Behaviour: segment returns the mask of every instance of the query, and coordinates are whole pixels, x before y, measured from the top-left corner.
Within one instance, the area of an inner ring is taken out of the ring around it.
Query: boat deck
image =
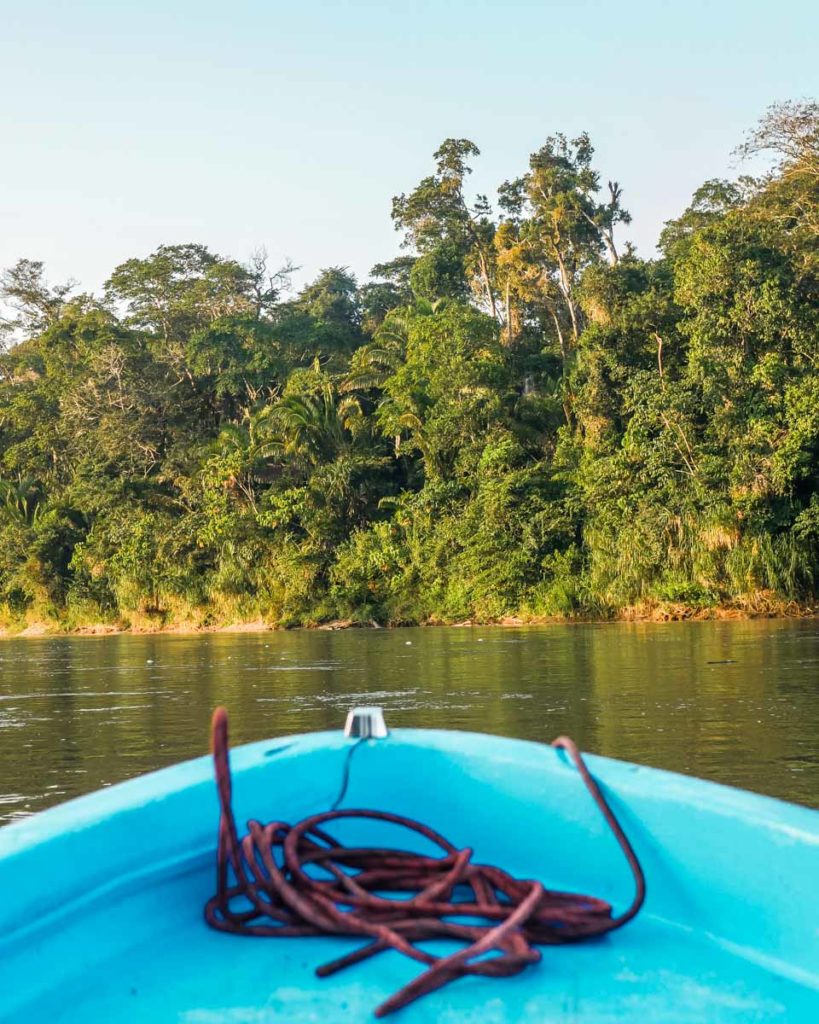
[[[9,1024],[35,1021],[138,1024],[351,1024],[372,1019],[376,1006],[419,973],[420,966],[391,951],[322,980],[314,968],[357,946],[353,939],[251,939],[214,932],[203,924],[202,907],[213,891],[216,802],[206,758],[76,801],[0,832],[0,885],[7,895],[0,913],[0,1017]],[[402,1024],[523,1024],[527,1022],[714,1024],[757,1021],[814,1024],[819,1018],[819,957],[816,928],[819,814],[750,795],[598,758],[588,758],[643,861],[648,885],[647,904],[636,920],[602,939],[563,947],[541,947],[543,961],[512,978],[462,978],[394,1014]],[[360,748],[344,806],[385,806],[423,819],[460,845],[474,845],[475,857],[559,888],[590,892],[623,907],[633,891],[627,868],[570,765],[546,747],[490,738],[403,734]],[[239,827],[252,814],[293,820],[332,803],[347,749],[341,739],[311,738],[239,749],[233,761]]]
[[[163,883],[75,921],[49,949],[49,958],[63,956],[77,966],[77,950],[92,937],[111,954],[101,960],[93,953],[93,985],[86,973],[67,980],[10,1021],[92,1022],[210,1024],[339,1024],[370,1020],[375,1006],[417,974],[420,967],[392,951],[326,979],[315,979],[314,967],[357,945],[354,941],[328,938],[250,940],[214,932],[204,927],[198,909],[212,888],[212,872],[203,867],[194,873],[166,879]],[[514,1024],[531,1021],[611,1024],[632,1021],[689,1024],[762,1021],[814,1021],[819,999],[817,994],[692,933],[643,917],[615,934],[581,945],[542,948],[543,961],[517,976],[497,981],[478,978],[462,979],[398,1012],[393,1019],[410,1024],[437,1021],[447,1024]]]

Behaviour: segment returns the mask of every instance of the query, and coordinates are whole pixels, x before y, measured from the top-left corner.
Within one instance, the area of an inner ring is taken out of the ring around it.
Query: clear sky
[[[346,265],[363,277],[373,263],[396,255],[398,242],[389,219],[391,195],[409,189],[432,168],[431,154],[445,136],[469,137],[483,150],[473,177],[476,189],[491,193],[502,180],[524,172],[528,155],[555,131],[591,133],[603,178],[618,178],[634,219],[627,235],[649,256],[663,221],[679,213],[703,179],[735,173],[730,152],[770,102],[819,94],[819,5],[813,0],[660,0],[507,2],[483,0],[383,0],[379,3],[307,0],[72,0],[0,0],[0,268],[23,256],[45,260],[52,281],[74,276],[87,289],[97,288],[117,263],[166,243],[198,241],[239,259],[263,245],[274,261],[289,257],[303,268],[297,279],[305,281],[326,265]]]

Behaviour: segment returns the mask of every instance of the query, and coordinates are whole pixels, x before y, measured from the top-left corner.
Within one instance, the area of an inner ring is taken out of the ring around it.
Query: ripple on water
[[[655,627],[573,625],[526,629],[430,630],[325,633],[300,631],[266,635],[263,645],[253,636],[70,638],[0,643],[0,781],[11,800],[0,797],[0,821],[176,760],[206,753],[210,711],[222,703],[231,710],[236,743],[340,727],[351,704],[383,703],[390,727],[447,726],[544,740],[561,733],[573,735],[585,750],[699,775],[795,800],[819,805],[818,698],[819,631],[814,623],[684,623]]]

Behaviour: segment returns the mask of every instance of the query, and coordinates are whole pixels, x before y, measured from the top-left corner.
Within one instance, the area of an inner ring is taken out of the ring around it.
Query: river
[[[316,729],[341,728],[347,709],[355,703],[382,703],[390,726],[430,726],[484,731],[542,741],[568,733],[586,750],[703,777],[819,807],[819,620],[769,621],[575,625],[520,628],[478,627],[222,634],[31,638],[0,640],[0,822],[9,821],[86,792],[208,751],[208,721],[213,707],[223,702],[230,710],[234,743]]]

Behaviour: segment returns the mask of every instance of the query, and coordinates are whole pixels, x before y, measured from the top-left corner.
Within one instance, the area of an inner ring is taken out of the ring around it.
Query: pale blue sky
[[[52,280],[73,276],[86,288],[97,288],[116,263],[165,243],[199,241],[237,259],[264,245],[274,261],[288,256],[303,268],[299,281],[326,265],[347,265],[362,277],[373,263],[395,255],[398,243],[389,219],[391,195],[411,188],[432,167],[431,154],[445,136],[470,137],[483,151],[472,180],[483,192],[524,171],[528,155],[553,131],[591,132],[602,175],[619,179],[634,220],[627,234],[649,256],[663,221],[681,212],[694,188],[706,178],[733,174],[731,150],[770,102],[819,94],[819,7],[810,0],[697,0],[673,4],[661,0],[501,2],[450,0],[382,3],[258,0],[0,1],[0,267],[22,256],[45,260]]]

